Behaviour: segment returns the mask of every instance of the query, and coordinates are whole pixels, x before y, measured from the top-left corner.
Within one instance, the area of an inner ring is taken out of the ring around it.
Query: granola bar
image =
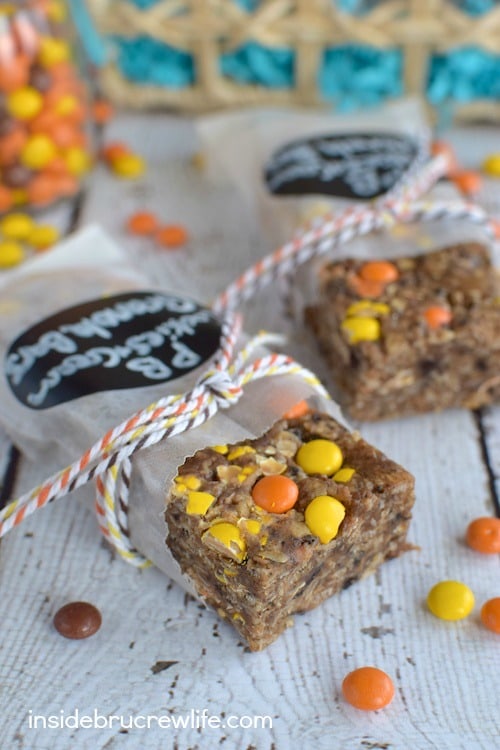
[[[295,418],[278,420],[262,437],[228,445],[206,447],[184,461],[166,500],[167,543],[183,572],[193,580],[198,593],[239,631],[253,651],[265,648],[291,624],[293,615],[314,608],[328,598],[376,569],[384,560],[398,556],[407,549],[406,536],[414,500],[414,479],[408,472],[325,413],[311,412]]]
[[[475,409],[498,400],[500,396],[500,326],[499,281],[486,247],[471,241],[415,257],[386,261],[347,260],[325,264],[320,271],[318,302],[306,311],[306,319],[314,331],[344,406],[351,416],[363,420],[375,420],[456,407]]]

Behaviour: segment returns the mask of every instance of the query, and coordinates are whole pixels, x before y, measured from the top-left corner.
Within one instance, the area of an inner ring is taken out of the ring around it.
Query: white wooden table
[[[500,746],[500,637],[482,628],[478,612],[483,601],[500,594],[500,558],[474,553],[462,541],[467,523],[475,517],[500,513],[500,409],[492,408],[478,414],[457,411],[359,427],[365,437],[416,474],[417,498],[409,540],[421,548],[385,565],[374,576],[352,587],[309,614],[297,617],[295,625],[263,653],[248,653],[232,629],[153,569],[140,572],[121,561],[99,537],[95,519],[86,507],[69,497],[32,516],[2,542],[0,552],[0,748],[7,750],[201,749],[222,748],[365,750],[370,748],[459,750],[492,749]],[[209,187],[189,159],[195,148],[191,123],[162,116],[119,116],[110,127],[107,138],[124,138],[150,161],[147,177],[139,183],[121,183],[100,167],[94,172],[87,193],[78,206],[58,210],[57,220],[68,229],[98,221],[151,276],[163,279],[166,289],[189,293],[208,303],[224,285],[268,249],[257,228],[248,226],[233,190]],[[393,676],[397,693],[391,707],[376,713],[361,712],[344,703],[340,693],[341,680],[352,668],[374,664]],[[187,249],[168,253],[124,234],[124,220],[133,209],[149,206],[166,220],[186,222],[193,237]],[[449,623],[434,618],[425,607],[426,593],[435,582],[448,578],[465,581],[477,595],[475,611],[464,621]],[[76,728],[31,728],[35,716],[67,716],[81,714],[119,715],[126,724],[132,717],[188,717],[188,728],[161,728],[152,718],[150,728]],[[103,613],[103,628],[93,637],[81,642],[63,639],[52,627],[52,617],[61,604],[78,599],[93,602]],[[15,496],[44,478],[44,467],[14,462],[8,440],[2,434],[3,492]],[[484,154],[500,150],[497,134],[488,128],[471,132],[457,130],[450,134],[465,164],[477,165]],[[247,327],[284,325],[278,302],[269,291],[249,313]],[[242,727],[201,728],[203,710],[222,724],[241,720]],[[305,341],[288,347],[308,365],[317,365]],[[271,716],[273,728],[258,726],[257,716]]]

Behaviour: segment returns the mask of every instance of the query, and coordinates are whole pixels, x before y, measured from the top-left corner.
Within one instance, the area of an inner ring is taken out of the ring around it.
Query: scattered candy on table
[[[481,517],[472,521],[467,528],[466,535],[466,541],[469,547],[483,554],[495,554],[500,553],[500,519],[495,517]]]
[[[168,249],[177,249],[187,244],[189,240],[189,234],[186,228],[179,224],[162,224],[159,219],[153,212],[144,210],[133,213],[128,218],[125,226],[128,233],[133,235],[142,236],[151,236],[156,244],[160,247]]]
[[[482,185],[482,180],[481,176],[478,172],[470,170],[460,170],[451,175],[451,180],[458,189],[466,196],[472,196],[480,192]]]
[[[152,235],[158,228],[158,221],[156,217],[152,212],[144,211],[133,213],[127,220],[126,227],[128,232],[135,235]]]
[[[482,164],[482,170],[487,176],[496,178],[500,178],[500,153],[495,153],[486,157]]]
[[[129,153],[125,153],[115,157],[110,163],[110,167],[113,173],[117,176],[126,179],[136,179],[144,174],[146,167],[145,163],[142,157],[137,154],[131,152]]]
[[[488,629],[494,632],[500,634],[500,597],[495,597],[484,603],[481,609],[480,616],[482,624]]]
[[[454,621],[462,619],[466,617],[471,613],[475,602],[472,590],[465,584],[461,582],[453,580],[445,580],[436,584],[429,592],[427,598],[427,604],[431,612],[438,618],[450,621]]]
[[[160,227],[155,233],[154,238],[156,243],[160,246],[169,249],[173,249],[181,247],[187,243],[189,238],[187,231],[183,226],[176,224],[166,225]]]
[[[101,157],[110,170],[117,176],[126,179],[135,179],[142,176],[146,169],[146,165],[145,161],[141,156],[137,154],[126,144],[120,141],[114,141],[105,145],[101,151]]]
[[[381,709],[390,704],[394,697],[395,691],[394,685],[392,679],[383,671],[375,667],[369,666],[356,669],[347,675],[344,679],[342,685],[342,692],[344,697],[347,702],[356,708],[363,710],[370,711]]]
[[[58,633],[67,638],[77,640],[87,638],[95,634],[101,626],[102,620],[99,610],[93,605],[89,603],[81,601],[75,601],[67,604],[58,610],[55,615],[53,620],[54,626]]]

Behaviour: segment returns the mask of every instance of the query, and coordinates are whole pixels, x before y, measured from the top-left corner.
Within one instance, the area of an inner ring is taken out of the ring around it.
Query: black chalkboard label
[[[40,322],[19,336],[10,346],[5,359],[5,372],[11,389],[20,402],[31,408],[41,410],[97,392],[142,387],[172,380],[198,367],[218,350],[220,344],[221,326],[212,313],[191,300],[161,293],[143,291],[103,298],[68,308]]]
[[[295,141],[284,146],[275,152],[265,168],[265,181],[270,192],[276,195],[293,195],[316,194],[363,200],[375,198],[386,193],[397,184],[414,164],[419,150],[415,141],[406,135],[387,133],[351,133],[319,136]]]

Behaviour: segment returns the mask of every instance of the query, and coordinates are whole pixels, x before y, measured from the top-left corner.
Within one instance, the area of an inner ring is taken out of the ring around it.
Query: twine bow
[[[0,538],[37,510],[93,480],[96,484],[95,508],[100,530],[125,560],[138,567],[147,567],[151,563],[131,544],[128,520],[129,492],[133,455],[138,451],[203,424],[220,409],[228,408],[240,399],[248,382],[265,377],[288,374],[297,374],[314,387],[323,397],[328,398],[328,394],[313,373],[302,367],[288,356],[280,354],[268,354],[249,363],[250,356],[256,348],[276,340],[275,336],[263,332],[251,339],[244,349],[234,356],[234,348],[241,325],[240,316],[227,316],[222,327],[221,349],[211,368],[201,376],[191,391],[183,394],[165,397],[138,412],[102,437],[74,463],[51,477],[42,484],[7,505],[0,513]]]

